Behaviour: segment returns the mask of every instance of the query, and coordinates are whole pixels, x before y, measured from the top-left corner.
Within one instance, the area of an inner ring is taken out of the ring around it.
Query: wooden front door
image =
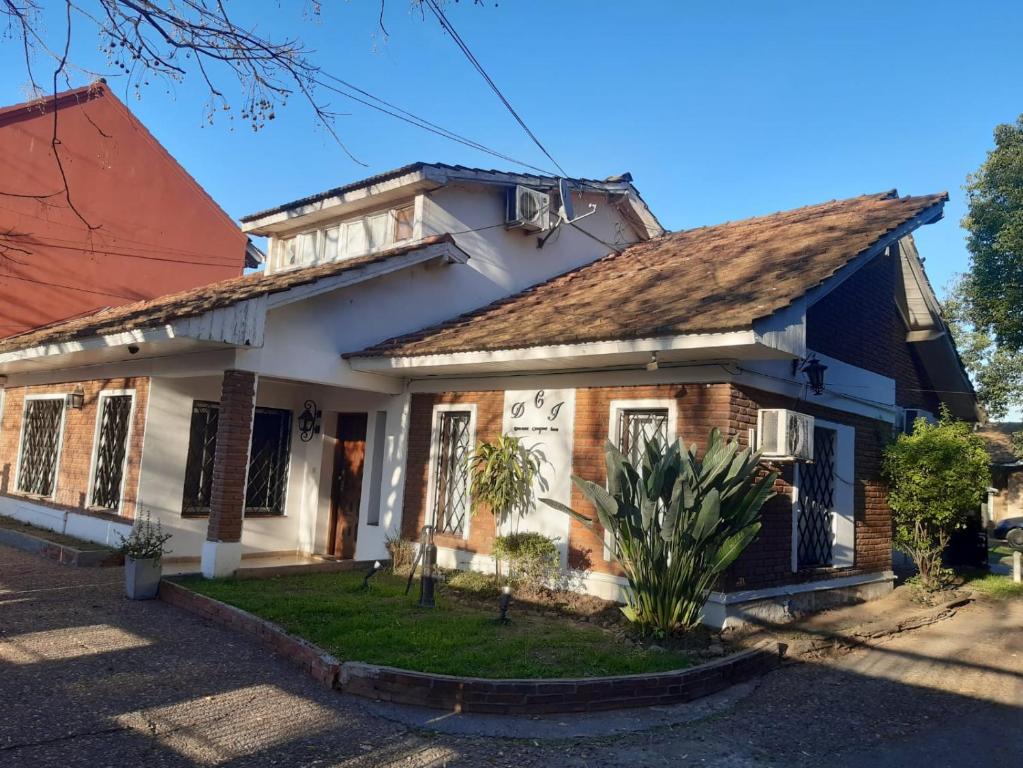
[[[354,558],[358,526],[358,521],[364,466],[368,415],[364,413],[339,413],[337,439],[335,450],[328,544],[329,554],[344,559]]]

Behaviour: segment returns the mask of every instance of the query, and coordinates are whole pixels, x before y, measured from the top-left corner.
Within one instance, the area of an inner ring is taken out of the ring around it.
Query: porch
[[[355,561],[387,558],[385,535],[400,519],[406,397],[262,376],[246,371],[228,370],[219,375],[153,377],[141,464],[137,509],[147,511],[170,535],[167,573],[201,572],[210,577],[266,570],[343,570]]]

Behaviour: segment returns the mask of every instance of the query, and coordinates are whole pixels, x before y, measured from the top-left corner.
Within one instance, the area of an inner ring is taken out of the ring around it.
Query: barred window
[[[644,408],[640,409],[622,409],[618,411],[618,448],[634,466],[639,467],[642,463],[645,447],[648,441],[656,440],[663,449],[668,443],[668,429],[669,413],[667,408]]]
[[[219,407],[217,403],[201,401],[194,401],[192,410],[189,443],[186,466],[182,512],[183,516],[199,516],[209,514],[213,475]]]
[[[471,447],[471,411],[441,411],[438,415],[434,493],[434,519],[438,532],[464,536],[469,506],[469,483],[467,461]]]
[[[260,407],[255,409],[253,420],[246,488],[245,515],[284,515],[290,453],[291,411]],[[193,405],[188,453],[187,457],[182,510],[184,516],[207,516],[210,510],[219,408],[219,403],[196,401]]]
[[[120,505],[133,395],[126,395],[103,395],[100,400],[99,419],[92,485],[91,505],[95,507],[116,511]]]
[[[55,489],[56,472],[64,408],[64,398],[31,399],[26,401],[22,431],[20,459],[18,469],[17,489],[22,492],[42,496],[52,496]]]
[[[290,453],[291,411],[268,408],[256,408],[254,414],[246,491],[246,515],[283,515],[286,491]]]

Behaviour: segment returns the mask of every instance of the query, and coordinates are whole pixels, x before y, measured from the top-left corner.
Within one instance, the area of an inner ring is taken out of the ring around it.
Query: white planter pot
[[[126,556],[124,566],[126,595],[131,600],[146,600],[156,598],[162,573],[162,568],[159,562],[153,558],[137,560]]]

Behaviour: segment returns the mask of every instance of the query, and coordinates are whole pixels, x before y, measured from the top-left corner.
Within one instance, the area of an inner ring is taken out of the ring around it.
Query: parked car
[[[1005,540],[1010,530],[1017,529],[1023,529],[1023,517],[1013,517],[1000,520],[993,530],[992,537],[998,540]]]

